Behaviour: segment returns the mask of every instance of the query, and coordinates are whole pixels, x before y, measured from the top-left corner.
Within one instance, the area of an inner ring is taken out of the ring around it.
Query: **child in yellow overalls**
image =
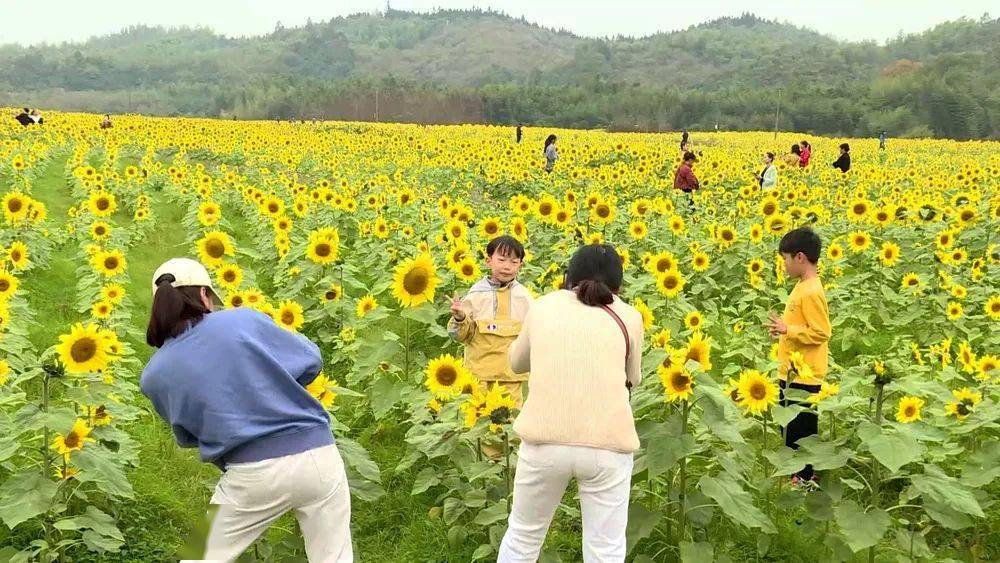
[[[522,384],[527,380],[529,374],[516,374],[511,370],[508,358],[508,348],[518,336],[534,297],[516,279],[525,255],[524,247],[512,236],[500,236],[488,243],[486,264],[491,272],[471,288],[464,298],[457,298],[452,301],[448,330],[452,337],[465,344],[464,362],[476,377],[484,391],[491,385],[498,384],[504,387],[519,409],[523,402]],[[492,457],[499,452],[484,446],[484,452]]]

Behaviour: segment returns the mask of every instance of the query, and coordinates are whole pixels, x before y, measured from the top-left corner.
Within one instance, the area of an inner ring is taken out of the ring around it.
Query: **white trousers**
[[[286,512],[293,510],[303,533],[308,560],[312,563],[354,561],[350,531],[350,493],[342,459],[335,445],[330,445],[301,453],[257,462],[230,464],[218,483],[210,503],[219,507],[210,529],[206,547],[205,561],[234,561],[275,521]]]
[[[537,560],[554,513],[560,502],[570,479],[577,478],[583,523],[583,556],[585,562],[624,562],[626,551],[626,530],[633,459],[633,454],[586,447],[551,444],[534,444],[523,442],[519,449],[514,485],[512,510],[508,522],[508,527],[499,549],[498,563],[533,562]]]

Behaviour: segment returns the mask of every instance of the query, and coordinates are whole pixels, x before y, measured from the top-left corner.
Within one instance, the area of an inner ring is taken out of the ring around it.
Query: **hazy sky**
[[[550,27],[565,28],[580,35],[601,36],[620,34],[638,36],[679,29],[722,16],[737,15],[746,10],[768,19],[775,19],[814,29],[841,39],[885,41],[900,32],[919,32],[941,22],[964,16],[977,19],[993,7],[993,18],[1000,9],[998,0],[806,0],[759,0],[752,2],[733,0],[505,0],[482,1],[465,0],[391,0],[392,8],[416,11],[430,11],[436,8],[491,7]],[[229,36],[254,35],[271,31],[279,20],[287,27],[303,24],[310,17],[315,23],[340,15],[383,10],[387,4],[382,0],[176,0],[147,2],[135,0],[1,0],[0,43],[34,44],[43,42],[80,41],[90,36],[113,33],[130,24],[206,26]]]

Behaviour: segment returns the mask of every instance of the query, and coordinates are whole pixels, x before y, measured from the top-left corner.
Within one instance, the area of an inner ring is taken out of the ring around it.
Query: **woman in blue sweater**
[[[353,559],[350,531],[350,495],[343,463],[334,442],[327,412],[304,388],[322,371],[322,359],[318,347],[304,336],[282,329],[263,313],[245,308],[213,312],[220,304],[204,266],[193,260],[178,257],[165,263],[154,273],[152,310],[147,332],[147,343],[157,349],[142,373],[140,387],[163,419],[170,424],[180,447],[199,447],[201,459],[224,470],[210,503],[219,507],[209,533],[204,559],[233,561],[282,514],[294,510],[303,533],[309,562],[349,561]]]

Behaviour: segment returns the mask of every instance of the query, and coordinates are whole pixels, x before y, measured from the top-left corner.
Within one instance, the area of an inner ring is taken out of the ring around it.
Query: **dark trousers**
[[[693,190],[689,188],[684,188],[680,189],[685,193],[689,203],[689,207],[693,210],[695,208],[695,204],[693,200],[693,196],[692,194]]]
[[[818,433],[818,415],[808,403],[793,399],[785,398],[785,388],[801,390],[810,393],[818,393],[822,387],[818,385],[807,385],[796,383],[789,383],[782,380],[778,382],[781,390],[780,403],[783,406],[800,405],[809,407],[808,411],[801,412],[789,423],[787,427],[782,429],[785,435],[785,446],[796,450],[800,447],[796,442],[801,439]],[[814,474],[813,465],[806,465],[803,469],[795,474],[803,480],[810,480]]]

